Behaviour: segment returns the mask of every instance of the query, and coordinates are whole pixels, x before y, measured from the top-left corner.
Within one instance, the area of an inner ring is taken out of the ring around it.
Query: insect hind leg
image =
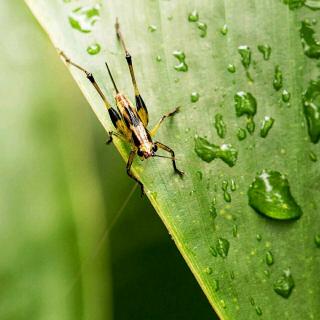
[[[166,118],[171,117],[178,113],[180,109],[180,107],[178,107],[174,109],[174,110],[163,115],[154,127],[150,130],[150,134],[152,137],[155,136],[158,130],[163,122]]]

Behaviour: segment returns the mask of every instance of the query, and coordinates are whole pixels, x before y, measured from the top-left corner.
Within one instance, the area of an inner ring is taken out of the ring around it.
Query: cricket
[[[133,161],[137,154],[141,160],[147,159],[151,157],[159,157],[171,159],[173,167],[175,173],[182,177],[185,173],[177,168],[176,163],[175,152],[168,146],[158,141],[153,142],[153,139],[164,120],[175,115],[179,112],[179,107],[175,108],[174,110],[163,115],[153,128],[150,130],[147,129],[149,121],[148,111],[145,103],[140,94],[135,76],[132,60],[132,57],[127,49],[123,36],[120,29],[120,25],[118,19],[116,19],[115,28],[117,36],[125,53],[125,57],[129,70],[134,90],[135,100],[136,106],[123,94],[119,91],[107,62],[105,63],[108,73],[116,94],[114,95],[116,109],[111,105],[95,80],[93,74],[71,60],[63,51],[59,51],[60,55],[64,59],[66,63],[71,65],[85,73],[86,76],[92,84],[103,101],[108,111],[111,120],[116,130],[108,132],[109,136],[108,145],[112,142],[114,136],[129,144],[131,148],[126,167],[127,174],[140,185],[141,193],[144,194],[144,187],[142,183],[131,171]],[[168,157],[155,154],[160,148],[168,153],[172,156]]]

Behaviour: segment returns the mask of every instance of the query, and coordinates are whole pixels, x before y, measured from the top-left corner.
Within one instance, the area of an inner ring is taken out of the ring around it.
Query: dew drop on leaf
[[[231,73],[235,73],[236,72],[236,68],[234,64],[229,64],[227,68],[227,70]]]
[[[282,92],[282,100],[283,102],[288,103],[290,101],[291,95],[285,88]]]
[[[260,132],[260,136],[263,138],[267,137],[267,136],[273,125],[275,120],[272,118],[268,116],[265,116],[261,124]]]
[[[257,307],[256,305],[255,310],[257,314],[257,315],[261,316],[263,313],[262,314],[262,310],[258,305]]]
[[[100,4],[95,4],[97,5],[79,7],[73,10],[69,15],[69,21],[71,26],[75,29],[79,31],[84,33],[88,33],[92,31],[94,24],[99,20],[100,16],[100,8],[101,8]]]
[[[259,234],[257,234],[256,237],[257,241],[261,242],[260,241],[262,240],[262,236]]]
[[[261,52],[263,56],[263,59],[267,61],[268,60],[270,59],[271,54],[272,50],[270,46],[271,45],[265,44],[260,44],[262,45],[258,45],[258,47],[257,47],[260,53]]]
[[[199,14],[197,10],[193,10],[190,14],[189,12],[188,19],[188,21],[191,22],[197,22],[199,19]]]
[[[237,133],[237,137],[239,141],[241,141],[245,139],[247,135],[246,131],[244,130],[246,129],[240,128],[239,128]]]
[[[257,110],[257,102],[254,96],[249,92],[240,91],[236,93],[234,97],[236,114],[239,118],[243,115],[247,115],[247,116],[251,117],[255,115]]]
[[[216,293],[219,289],[219,281],[215,279],[213,281],[213,288]]]
[[[158,28],[154,25],[149,25],[148,27],[148,31],[151,32],[155,32],[157,29]]]
[[[320,10],[320,1],[318,0],[306,0],[305,5],[306,6],[313,10]]]
[[[274,75],[273,85],[274,89],[278,91],[282,88],[283,84],[283,75],[279,65],[278,64],[275,68]]]
[[[179,62],[179,64],[175,66],[174,67],[176,71],[185,72],[189,71],[188,70],[188,66],[185,61],[186,57],[184,52],[177,50],[173,52],[173,56],[177,58]]]
[[[199,99],[200,98],[200,94],[197,92],[192,92],[190,96],[190,100],[192,103],[196,103]]]
[[[274,263],[274,260],[273,255],[271,251],[267,251],[266,254],[265,261],[266,259],[266,264],[270,266]]]
[[[289,296],[290,296],[295,284],[294,285],[294,280],[289,269],[283,271],[283,275],[277,280],[274,282],[273,287],[274,291],[279,295],[285,298],[289,298]]]
[[[300,207],[292,196],[287,178],[277,171],[263,170],[259,175],[258,174],[250,186],[248,191],[249,205],[257,212],[270,218],[281,220],[286,220],[297,219],[301,217],[302,211]]]
[[[101,50],[101,46],[97,43],[90,45],[87,49],[87,53],[91,55],[95,55],[99,53]]]
[[[249,134],[252,135],[254,133],[255,129],[255,123],[253,117],[248,117],[247,120],[246,127]]]
[[[216,246],[216,250],[219,255],[223,258],[226,258],[228,254],[230,246],[230,244],[228,240],[223,238],[218,238]]]
[[[312,28],[312,24],[307,20],[305,20],[301,22],[300,32],[301,42],[303,47],[304,53],[307,57],[315,59],[320,59],[320,41],[315,38],[316,36],[314,29]]]
[[[251,63],[251,50],[248,46],[244,45],[238,47],[238,51],[241,57],[241,61],[245,69],[248,69]]]
[[[228,25],[226,24],[225,23],[221,29],[220,28],[220,33],[225,36],[226,34],[227,36],[228,30]]]
[[[316,154],[312,151],[310,151],[309,154],[309,159],[313,162],[317,162],[318,159]]]
[[[223,119],[223,118],[222,114],[219,113],[215,115],[215,120],[214,125],[216,129],[217,133],[220,138],[224,138],[226,134],[226,125]]]
[[[197,25],[197,26],[200,31],[200,37],[202,37],[202,38],[206,36],[207,34],[207,24],[202,22],[198,22]]]
[[[302,7],[305,3],[306,0],[283,0],[283,3],[288,5],[291,10],[296,9]]]
[[[320,248],[320,233],[318,234],[316,234],[314,238],[315,246],[316,244],[317,248]]]

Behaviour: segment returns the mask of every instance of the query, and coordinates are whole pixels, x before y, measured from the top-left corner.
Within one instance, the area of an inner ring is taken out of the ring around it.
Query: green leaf
[[[310,80],[315,80],[319,74],[317,57],[312,58],[305,56],[300,37],[301,21],[307,18],[311,21],[317,17],[318,11],[290,6],[278,0],[198,1],[196,7],[192,1],[128,1],[125,5],[119,1],[104,1],[99,14],[100,20],[94,22],[91,32],[85,33],[71,27],[69,17],[73,10],[79,10],[79,2],[28,0],[29,6],[49,35],[55,46],[61,49],[74,61],[92,72],[111,102],[112,87],[103,63],[107,59],[119,88],[133,99],[133,91],[123,53],[115,35],[114,22],[118,15],[128,48],[132,54],[137,79],[143,96],[148,106],[152,126],[163,114],[181,105],[181,112],[163,124],[156,139],[175,149],[179,167],[187,173],[182,180],[174,174],[169,160],[156,158],[143,162],[135,161],[133,168],[146,187],[148,196],[216,312],[223,319],[253,319],[262,314],[265,319],[288,319],[315,318],[320,311],[318,278],[319,270],[319,250],[313,240],[319,232],[318,202],[320,194],[319,164],[308,159],[310,151],[320,157],[319,145],[310,143],[303,111],[302,95]],[[247,190],[257,174],[264,169],[277,171],[287,176],[292,196],[303,211],[302,217],[294,222],[276,221],[261,216],[248,206]],[[208,146],[230,144],[238,150],[237,162],[232,168],[220,159],[209,155],[211,162],[202,161],[195,151],[195,135],[206,138]],[[84,75],[73,67],[69,68],[97,116],[107,131],[113,128],[102,102]],[[256,113],[236,116],[234,96],[239,92],[248,92],[257,100]],[[221,139],[215,129],[214,122],[216,113],[222,114],[226,127],[225,139]],[[266,116],[275,119],[274,124],[264,137],[260,137],[260,126]],[[281,278],[284,272],[290,272],[290,282],[284,298],[273,289],[287,283]],[[101,44],[101,52],[96,55],[89,55],[86,48],[95,43]],[[129,148],[115,139],[116,146],[126,160]],[[240,128],[247,128],[250,134],[240,142],[237,137]],[[275,263],[268,266],[264,260],[267,252],[271,252]],[[314,39],[319,39],[319,24],[312,24]],[[262,46],[271,49],[271,55],[267,60],[261,51]],[[282,90],[286,90],[286,97],[291,97],[289,102],[282,102]],[[272,85],[281,77],[281,91],[278,83],[276,91]],[[227,71],[230,64],[235,64],[235,74]],[[187,19],[191,12],[200,19]],[[229,31],[221,33],[221,27]],[[312,102],[319,103],[315,97]]]

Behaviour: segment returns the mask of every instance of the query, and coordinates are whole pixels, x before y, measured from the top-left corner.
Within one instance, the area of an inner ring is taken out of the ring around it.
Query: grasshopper
[[[163,115],[154,127],[150,131],[147,128],[149,122],[148,111],[146,105],[140,94],[134,72],[132,61],[132,57],[126,47],[123,36],[121,32],[119,23],[117,18],[115,26],[117,37],[125,53],[125,57],[129,69],[134,90],[136,107],[132,103],[124,94],[120,93],[115,82],[107,62],[105,64],[116,94],[114,97],[117,109],[113,108],[95,80],[93,74],[71,60],[60,50],[60,54],[67,64],[69,64],[84,72],[86,76],[102,99],[108,111],[111,120],[116,130],[109,132],[109,139],[106,144],[110,144],[113,140],[114,136],[131,145],[131,149],[126,166],[127,174],[140,185],[142,194],[144,194],[144,187],[142,183],[131,171],[131,167],[136,154],[143,160],[152,157],[162,157],[171,159],[173,167],[175,173],[182,177],[185,173],[179,170],[176,165],[175,153],[171,148],[160,142],[152,140],[162,123],[166,118],[174,116],[179,110],[179,106],[174,110]],[[170,153],[171,157],[167,157],[155,154],[160,149]]]

